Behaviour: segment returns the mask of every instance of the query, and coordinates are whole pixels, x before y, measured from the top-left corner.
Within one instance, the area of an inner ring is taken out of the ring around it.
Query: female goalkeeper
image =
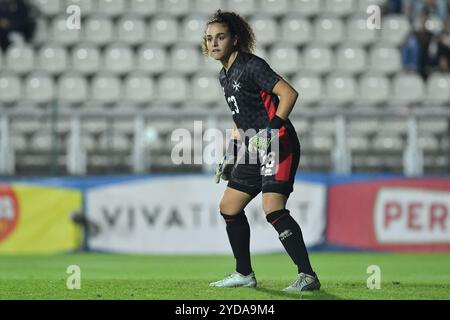
[[[300,156],[300,146],[295,129],[288,118],[299,94],[261,58],[252,54],[255,46],[255,36],[249,24],[239,15],[233,12],[223,12],[219,9],[207,23],[202,44],[203,53],[220,62],[223,67],[220,72],[219,79],[234,121],[233,137],[230,142],[226,155],[216,170],[216,183],[221,179],[229,181],[220,203],[220,212],[226,223],[226,230],[236,262],[236,271],[224,279],[209,284],[216,287],[255,287],[257,283],[250,260],[250,229],[244,210],[247,204],[262,191],[262,204],[267,220],[278,232],[280,241],[298,269],[298,278],[283,291],[303,291],[320,289],[320,282],[310,263],[300,227],[286,208],[287,199],[292,191]],[[277,149],[273,147],[276,140]]]

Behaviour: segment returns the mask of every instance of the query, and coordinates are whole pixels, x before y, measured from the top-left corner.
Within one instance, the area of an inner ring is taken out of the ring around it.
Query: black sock
[[[297,265],[298,273],[304,273],[315,276],[310,263],[307,250],[305,245],[300,227],[296,221],[292,217],[287,209],[282,209],[271,213],[266,216],[268,222],[271,223],[278,233],[279,234],[279,238],[285,249],[295,264]]]
[[[236,262],[236,271],[244,275],[249,275],[252,271],[251,263],[250,258],[250,228],[244,211],[243,211],[236,215],[228,215],[221,213],[226,223],[226,229],[228,236]]]

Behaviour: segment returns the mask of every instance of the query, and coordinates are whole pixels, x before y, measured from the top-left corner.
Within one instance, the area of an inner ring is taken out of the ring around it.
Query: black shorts
[[[260,160],[249,163],[248,162],[237,161],[231,173],[230,179],[227,186],[233,189],[247,193],[253,198],[257,196],[262,190],[262,193],[279,193],[288,197],[293,190],[293,186],[300,159],[300,144],[295,131],[289,133],[286,131],[282,136],[280,133],[279,142],[279,152],[273,153],[277,160],[273,170],[266,171],[266,167],[271,157],[266,157]]]

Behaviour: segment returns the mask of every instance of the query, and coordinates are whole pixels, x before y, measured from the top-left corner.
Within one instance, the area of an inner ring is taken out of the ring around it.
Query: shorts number
[[[229,105],[233,115],[239,113],[239,110],[235,96],[232,96],[227,98],[227,101]]]

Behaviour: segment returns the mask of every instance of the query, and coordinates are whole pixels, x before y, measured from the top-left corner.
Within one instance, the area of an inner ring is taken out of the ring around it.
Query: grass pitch
[[[258,288],[211,288],[207,285],[234,270],[234,259],[230,256],[148,256],[97,254],[72,254],[49,256],[0,256],[0,299],[130,299],[199,300],[284,299],[450,299],[450,254],[436,253],[425,254],[371,253],[340,253],[314,252],[309,256],[322,284],[322,290],[318,292],[309,292],[302,295],[280,292],[296,278],[296,270],[288,255],[255,255],[252,261],[258,282]],[[81,270],[81,290],[69,290],[66,286],[67,279],[70,275],[65,272],[70,265],[78,265]],[[381,290],[369,290],[366,285],[369,275],[366,268],[371,265],[378,265],[381,270]]]

